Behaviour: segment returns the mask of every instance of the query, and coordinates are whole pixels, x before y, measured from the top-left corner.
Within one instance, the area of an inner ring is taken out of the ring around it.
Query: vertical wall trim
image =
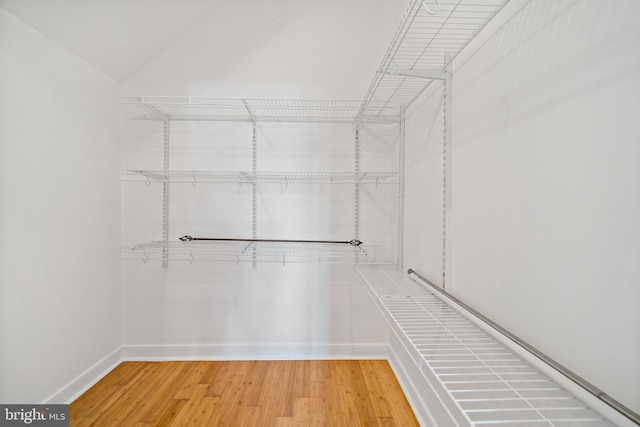
[[[354,129],[354,169],[355,174],[354,199],[354,239],[359,240],[360,210],[360,188],[359,184],[360,174],[360,139],[359,135],[360,131],[360,126],[358,122]],[[358,248],[354,248],[355,256],[354,260],[357,265],[358,262]]]
[[[445,60],[446,65],[445,69],[444,92],[444,110],[443,149],[443,278],[442,285],[444,290],[448,287],[451,292],[451,256],[452,252],[451,248],[452,226],[452,160],[453,156],[452,147],[452,65],[447,54]]]
[[[254,240],[257,239],[257,184],[255,181],[252,185],[252,235]],[[255,121],[253,121],[252,128],[252,171],[254,178],[257,174],[257,126]],[[256,268],[257,266],[257,249],[254,243],[252,252],[253,256],[253,267]]]
[[[397,250],[397,257],[398,271],[399,275],[402,275],[404,271],[403,260],[403,254],[404,218],[404,195],[405,151],[405,107],[403,106],[400,111],[400,117],[398,133],[398,200],[398,213],[397,223],[398,227]]]
[[[168,262],[169,254],[168,252],[169,236],[169,181],[167,178],[163,183],[163,253],[162,264],[164,268],[168,268]],[[170,123],[169,118],[165,118],[163,122],[163,131],[164,135],[163,150],[163,170],[167,176],[170,169]]]

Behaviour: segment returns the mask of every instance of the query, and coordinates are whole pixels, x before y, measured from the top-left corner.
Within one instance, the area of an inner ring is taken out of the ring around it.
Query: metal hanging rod
[[[606,404],[636,424],[640,425],[640,415],[607,394],[589,382],[522,339],[493,321],[481,313],[477,311],[415,271],[411,268],[406,272],[410,276],[414,276],[431,289],[444,296],[493,328],[562,374]]]
[[[179,238],[179,240],[184,242],[197,241],[209,241],[254,242],[284,243],[309,243],[332,244],[347,244],[353,246],[359,246],[363,243],[360,240],[354,239],[347,241],[312,240],[299,240],[277,239],[253,239],[231,238],[210,238],[194,237],[187,235]]]

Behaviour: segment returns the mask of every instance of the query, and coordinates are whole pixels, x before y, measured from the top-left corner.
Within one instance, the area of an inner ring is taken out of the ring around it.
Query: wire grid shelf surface
[[[313,262],[333,264],[350,264],[354,263],[369,264],[395,264],[395,257],[380,247],[368,245],[352,246],[348,244],[322,243],[225,241],[204,241],[174,242],[150,241],[143,243],[127,246],[122,249],[122,258],[141,260],[145,262],[152,260],[161,260],[166,256],[169,260],[195,262],[254,262],[252,261],[282,263]]]
[[[509,0],[440,0],[440,11],[434,15],[429,14],[424,3],[431,4],[430,0],[412,0],[404,14],[400,24],[387,50],[358,112],[359,117],[400,114],[400,107],[409,105],[431,84],[433,78],[424,77],[426,71],[443,70],[496,14]]]
[[[390,323],[397,325],[422,361],[422,370],[429,369],[440,382],[470,425],[488,427],[513,425],[520,426],[553,426],[560,427],[582,425],[594,427],[614,426],[599,414],[530,364],[518,356],[499,341],[444,302],[428,290],[408,279],[400,279],[395,272],[388,272],[385,268],[357,267],[362,279]]]
[[[376,184],[397,183],[399,174],[395,172],[363,172],[359,173],[351,172],[278,172],[272,171],[266,172],[232,171],[173,171],[151,170],[124,170],[123,175],[123,180],[136,181],[187,182],[194,184],[201,182],[236,183],[317,183],[340,184],[371,183]]]
[[[252,121],[334,121],[351,123],[358,111],[361,101],[357,100],[310,100],[288,99],[245,99],[223,98],[148,96],[124,96],[120,98],[122,104],[128,104],[136,108],[143,118],[182,120],[195,120]]]

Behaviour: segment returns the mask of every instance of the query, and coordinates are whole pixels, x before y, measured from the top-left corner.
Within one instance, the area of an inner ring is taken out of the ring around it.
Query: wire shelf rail
[[[498,340],[425,288],[412,281],[400,279],[395,271],[389,274],[384,268],[368,267],[358,267],[358,271],[367,289],[390,325],[409,344],[412,357],[426,377],[435,378],[443,388],[444,392],[471,426],[496,426],[517,425],[557,427],[573,425],[585,425],[603,427],[613,427],[612,423],[545,374],[519,356]]]
[[[357,116],[360,119],[399,115],[401,107],[410,105],[433,81],[443,79],[443,70],[502,8],[508,0],[439,0],[437,13],[432,13],[423,0],[412,0],[403,16],[401,22],[379,66],[367,93],[361,103]]]
[[[380,184],[397,183],[399,174],[395,172],[278,172],[220,171],[174,171],[152,170],[123,170],[123,181],[166,182],[184,182],[193,184],[204,183],[245,183],[249,184],[258,183],[282,183],[286,184],[293,183],[352,184],[359,183]]]
[[[272,262],[285,264],[289,263],[312,262],[328,264],[352,264],[356,261],[361,264],[395,264],[395,255],[389,253],[379,246],[367,245],[354,246],[341,244],[306,243],[262,242],[197,241],[175,242],[151,241],[123,247],[122,252],[122,258],[140,260],[144,262],[163,259],[163,254],[168,253],[169,259],[173,261],[200,262],[234,262],[238,264],[247,262],[254,263],[254,251],[257,262]]]

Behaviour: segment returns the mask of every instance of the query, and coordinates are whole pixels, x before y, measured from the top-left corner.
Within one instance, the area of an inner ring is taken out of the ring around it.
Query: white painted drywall
[[[124,82],[127,93],[221,97],[319,99],[362,99],[406,7],[406,2],[381,0],[339,0],[317,1],[280,0],[270,1],[235,0],[223,3],[214,13],[208,16]]]
[[[122,333],[119,246],[120,239],[119,148],[119,117],[117,107],[118,85],[0,7],[0,236],[0,400],[4,403],[40,403],[46,400],[120,346]]]
[[[254,270],[250,263],[220,262],[190,263],[188,259],[174,259],[164,271],[159,261],[127,260],[123,263],[125,347],[131,349],[147,348],[154,357],[182,357],[185,347],[192,354],[202,354],[206,357],[254,358],[385,357],[386,351],[386,326],[354,273],[353,267],[293,262],[285,257],[270,264],[259,263]],[[282,183],[259,184],[257,200],[257,238],[270,239],[349,240],[355,237],[354,184]],[[318,172],[346,172],[354,169],[354,136],[351,124],[287,123],[259,123],[257,129],[257,167],[259,171]],[[181,236],[252,238],[252,185],[192,182],[170,184],[169,237],[173,243]],[[252,124],[191,122],[175,122],[170,125],[171,168],[178,170],[252,171]],[[130,244],[162,239],[162,183],[123,182],[123,243]],[[362,185],[363,209],[360,238],[368,245],[389,245],[396,233],[397,185]],[[158,168],[162,163],[162,122],[134,121],[124,123],[132,139],[126,139],[122,148],[124,168]],[[388,158],[397,154],[395,141],[376,141],[368,134],[362,142],[363,171],[393,170]]]
[[[434,283],[441,284],[443,275],[443,221],[443,163],[442,159],[443,141],[443,123],[442,106],[444,93],[442,84],[433,83],[428,90],[428,94],[414,103],[406,113],[405,126],[405,156],[405,180],[404,199],[405,203],[404,220],[404,269],[412,268],[429,278]]]
[[[172,42],[190,28],[214,12],[219,6],[229,0],[209,0],[169,1],[163,0],[109,1],[62,0],[50,1],[28,0],[0,0],[0,6],[19,18],[78,57],[102,71],[116,81],[121,82],[158,55]]]
[[[350,267],[291,263],[284,259],[283,263],[259,264],[255,269],[249,264],[171,262],[166,271],[157,262],[125,261],[123,265],[125,347],[136,350],[144,346],[157,356],[174,354],[187,348],[197,353],[207,348],[220,349],[228,357],[349,357],[371,348],[386,348],[387,327]],[[359,99],[364,95],[406,4],[382,1],[272,2],[228,1],[123,84],[128,94],[221,97],[325,99]],[[354,231],[353,185],[263,184],[258,195],[258,238],[352,240]],[[261,171],[340,172],[355,170],[354,141],[352,124],[259,124],[257,131],[257,169]],[[252,186],[233,184],[199,184],[194,188],[189,183],[171,185],[170,237],[173,241],[185,234],[225,237],[252,237]],[[251,124],[230,125],[186,122],[170,124],[171,168],[178,170],[252,170]],[[123,242],[129,244],[162,237],[162,185],[123,182]],[[396,238],[397,193],[382,184],[362,187],[361,240],[370,243],[387,245]],[[124,123],[123,164],[124,169],[162,169],[162,126],[158,123],[136,121]],[[391,125],[382,132],[393,136],[384,142],[369,128],[362,131],[362,171],[397,170],[397,145]]]
[[[249,358],[256,359],[370,357],[378,358],[386,356],[386,326],[380,319],[365,291],[348,266],[338,268],[325,265],[263,263],[254,268],[249,264],[213,263],[188,263],[172,262],[166,271],[157,263],[144,263],[139,262],[124,262],[125,330],[124,345],[135,358],[145,354],[150,358],[183,358],[187,355],[227,359]]]
[[[454,62],[453,242],[451,291],[462,300],[481,311],[634,410],[640,412],[640,222],[640,124],[640,3],[633,1],[540,1],[518,2],[508,13],[499,15],[485,35]],[[408,166],[407,228],[419,230],[420,235],[407,240],[407,253],[417,252],[416,263],[439,281],[437,262],[430,259],[441,245],[436,226],[425,222],[437,219],[442,197],[434,184],[414,181],[427,178],[425,169],[439,162],[429,156],[441,143],[437,134],[427,139],[423,132],[411,136],[408,150],[426,159]],[[429,118],[421,114],[438,104],[428,100],[412,115],[410,128],[424,128]],[[426,185],[426,200],[412,199],[420,185]]]

